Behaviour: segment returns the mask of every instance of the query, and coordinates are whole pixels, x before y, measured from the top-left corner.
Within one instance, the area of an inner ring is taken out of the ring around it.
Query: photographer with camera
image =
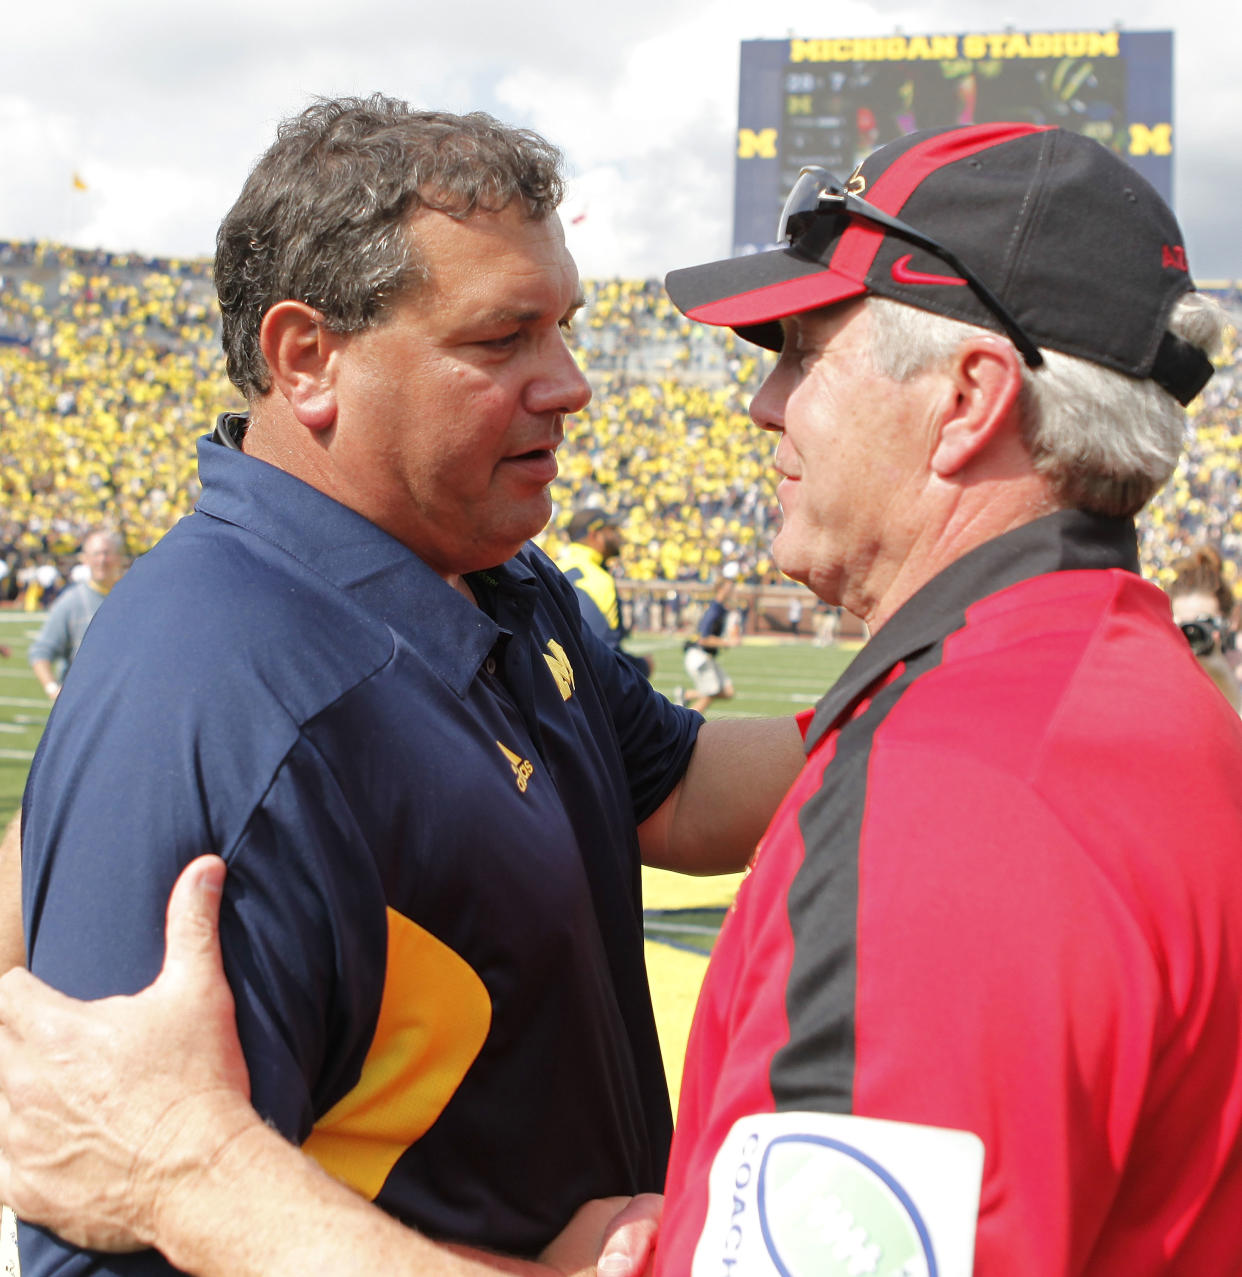
[[[1167,589],[1174,617],[1200,663],[1235,709],[1242,713],[1242,693],[1236,672],[1235,635],[1233,620],[1235,601],[1233,590],[1223,579],[1223,563],[1219,552],[1204,544],[1174,563],[1174,580]]]

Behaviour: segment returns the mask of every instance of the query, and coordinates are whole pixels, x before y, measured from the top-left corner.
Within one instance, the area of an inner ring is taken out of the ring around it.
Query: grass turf
[[[5,824],[20,804],[29,766],[50,709],[50,703],[30,670],[27,660],[27,651],[43,620],[43,614],[0,608],[0,645],[11,650],[9,658],[0,657],[0,820]]]

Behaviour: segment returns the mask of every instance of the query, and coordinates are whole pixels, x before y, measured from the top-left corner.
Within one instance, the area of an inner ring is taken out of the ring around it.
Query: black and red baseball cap
[[[1194,289],[1180,227],[1160,195],[1125,160],[1092,139],[1061,128],[997,122],[912,133],[877,149],[843,184],[822,169],[804,169],[785,206],[775,249],[670,272],[665,283],[672,301],[692,320],[731,328],[760,347],[781,349],[780,318],[870,293],[1008,334],[1033,368],[1043,361],[1038,346],[1058,350],[1161,385],[1185,405],[1212,376],[1212,363],[1202,351],[1167,332],[1168,317],[1178,297]]]

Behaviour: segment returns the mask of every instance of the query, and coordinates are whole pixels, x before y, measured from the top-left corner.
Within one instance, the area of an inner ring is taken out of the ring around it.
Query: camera
[[[1180,628],[1195,656],[1205,656],[1211,654],[1216,648],[1224,626],[1223,619],[1218,617],[1201,617],[1180,624]]]

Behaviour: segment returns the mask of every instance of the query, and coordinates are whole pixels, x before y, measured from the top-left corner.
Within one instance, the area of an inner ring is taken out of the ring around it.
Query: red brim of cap
[[[866,283],[784,249],[779,249],[671,271],[664,282],[672,302],[689,318],[700,323],[735,328],[743,336],[771,349],[780,349],[779,329],[773,334],[771,326],[781,318],[856,297],[868,292]]]

